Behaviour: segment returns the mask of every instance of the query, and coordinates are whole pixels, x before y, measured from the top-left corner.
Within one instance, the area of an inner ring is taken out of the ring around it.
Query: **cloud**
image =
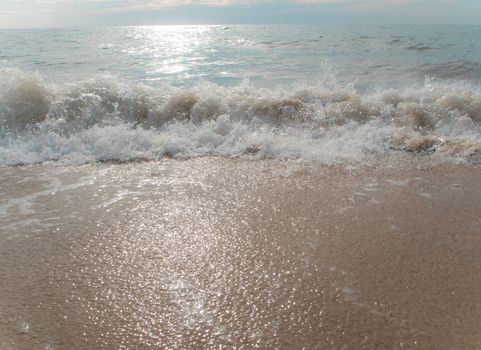
[[[194,5],[214,7],[221,7],[233,5],[245,5],[250,3],[267,2],[273,2],[271,1],[247,0],[199,0],[151,0],[147,1],[135,0],[128,0],[126,1],[120,1],[117,6],[105,9],[104,12],[121,12],[141,10],[150,10],[189,5]]]
[[[416,3],[423,3],[440,4],[454,1],[452,0],[0,0],[7,4],[45,4],[49,5],[56,4],[76,4],[95,3],[100,5],[104,8],[99,12],[106,13],[114,13],[142,11],[150,11],[189,5],[192,6],[217,7],[222,7],[238,5],[246,5],[258,3],[269,4],[275,4],[320,5],[343,5],[352,9],[368,9],[373,7],[391,5],[402,5]]]
[[[364,6],[381,5],[400,5],[419,2],[424,2],[427,0],[339,0],[288,0],[284,1],[268,0],[146,0],[87,0],[90,1],[108,1],[112,3],[116,3],[115,6],[108,7],[102,12],[117,12],[140,11],[146,11],[179,6],[194,5],[212,7],[222,7],[236,5],[245,5],[257,3],[285,3],[309,5],[330,5],[344,5],[360,7]],[[437,2],[441,3],[449,0],[430,0],[433,2]],[[45,1],[76,1],[74,0],[42,0]]]

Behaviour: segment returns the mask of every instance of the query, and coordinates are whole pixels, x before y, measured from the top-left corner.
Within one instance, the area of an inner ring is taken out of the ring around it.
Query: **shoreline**
[[[287,162],[207,157],[183,160],[166,159],[151,162],[97,163],[78,166],[54,166],[44,165],[0,168],[4,184],[0,196],[0,346],[5,349],[61,348],[173,348],[196,349],[231,347],[349,349],[477,349],[481,344],[479,325],[481,317],[481,239],[479,232],[481,205],[480,168],[472,165],[445,163],[437,164],[419,157],[403,157],[359,167],[328,166]]]

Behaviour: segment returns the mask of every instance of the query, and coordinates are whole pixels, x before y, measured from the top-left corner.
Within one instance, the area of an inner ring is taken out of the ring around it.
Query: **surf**
[[[138,159],[156,160],[166,156],[182,158],[218,155],[222,156],[312,160],[327,164],[360,162],[377,157],[386,157],[402,152],[420,153],[440,158],[464,160],[478,155],[481,149],[481,89],[473,83],[427,79],[421,84],[398,89],[377,88],[359,92],[350,84],[320,82],[316,85],[299,82],[267,88],[245,81],[235,86],[223,86],[210,83],[200,83],[190,87],[177,87],[166,84],[156,88],[110,75],[103,75],[71,83],[53,84],[38,73],[32,73],[13,68],[1,68],[0,76],[0,165],[7,165],[42,163],[48,161],[77,164],[109,160],[127,161]]]

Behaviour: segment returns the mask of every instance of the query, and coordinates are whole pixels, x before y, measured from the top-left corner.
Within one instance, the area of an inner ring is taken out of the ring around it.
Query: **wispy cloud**
[[[245,5],[254,4],[277,4],[318,5],[343,5],[348,8],[360,10],[364,9],[367,10],[377,7],[418,3],[442,4],[451,2],[455,0],[0,0],[4,5],[13,4],[22,4],[26,5],[31,4],[78,4],[95,3],[100,5],[104,8],[99,12],[108,13],[114,13],[144,11],[149,11],[182,6],[189,6],[220,7]]]
[[[111,2],[113,6],[107,7],[103,12],[120,12],[150,10],[189,5],[207,6],[214,7],[220,7],[236,5],[245,5],[257,3],[287,3],[311,5],[319,4],[344,5],[359,7],[377,5],[400,5],[419,2],[424,2],[427,0],[289,0],[285,1],[267,0],[149,0],[145,1],[139,0],[88,0],[91,1],[107,1]],[[441,3],[450,0],[431,0],[430,2]],[[74,0],[38,0],[41,1],[76,1]]]
[[[244,5],[252,3],[267,2],[274,2],[272,1],[246,0],[183,0],[151,0],[147,1],[133,0],[127,0],[125,1],[118,1],[117,6],[107,8],[103,12],[119,12],[141,10],[150,10],[189,5],[194,5],[216,7],[220,7],[234,5]]]
[[[0,27],[30,27],[88,25],[113,25],[165,24],[236,23],[349,23],[353,22],[368,23],[463,23],[481,24],[481,0],[0,0]]]

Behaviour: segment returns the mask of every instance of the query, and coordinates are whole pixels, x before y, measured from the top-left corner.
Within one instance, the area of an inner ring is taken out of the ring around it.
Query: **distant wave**
[[[426,51],[432,50],[436,50],[438,48],[428,46],[426,45],[421,44],[417,44],[415,45],[411,45],[406,48],[408,50],[421,52]]]
[[[463,79],[469,81],[481,81],[481,63],[476,62],[458,61],[453,61],[451,62],[435,64],[424,64],[416,67],[416,72],[425,75],[442,79],[454,79],[458,80]]]
[[[478,157],[481,150],[481,90],[475,85],[457,82],[426,81],[424,85],[406,88],[375,91],[361,94],[349,86],[310,86],[298,84],[296,88],[281,86],[274,89],[258,88],[247,82],[235,87],[224,87],[212,84],[203,84],[190,88],[176,88],[167,85],[156,89],[111,77],[101,77],[71,84],[55,85],[46,84],[41,76],[12,68],[2,68],[0,72],[0,165],[30,164],[48,161],[77,164],[105,160],[157,159],[167,156],[180,158],[210,155],[288,159],[304,159],[327,163],[358,162],[378,157],[385,157],[402,152],[416,152],[443,159]]]

